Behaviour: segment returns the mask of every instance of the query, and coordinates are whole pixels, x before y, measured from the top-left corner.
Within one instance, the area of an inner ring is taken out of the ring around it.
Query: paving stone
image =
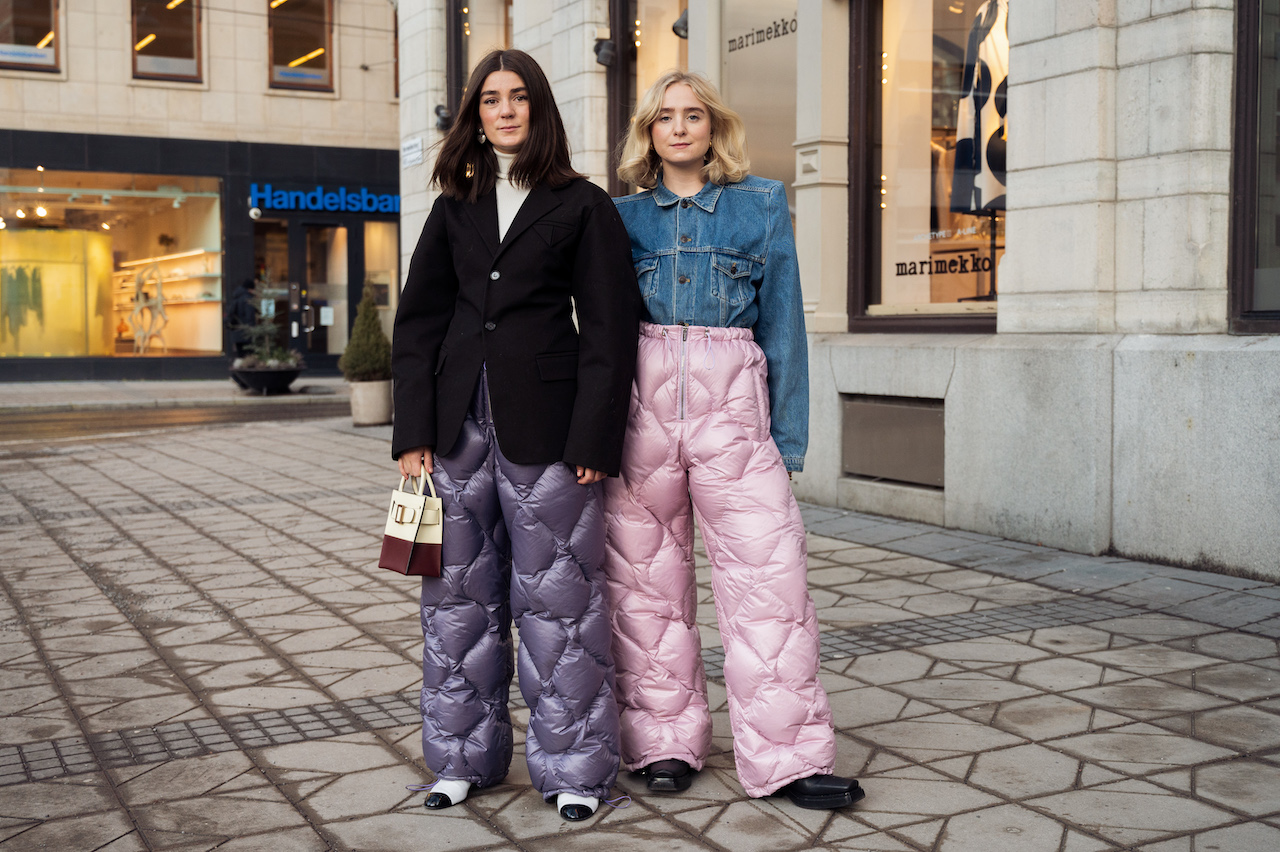
[[[1233,815],[1225,811],[1190,800],[1168,796],[1161,788],[1139,782],[1118,782],[1087,790],[1073,791],[1030,800],[1026,805],[1034,810],[1101,836],[1120,846],[1132,846],[1180,834],[1219,826],[1236,820]]]

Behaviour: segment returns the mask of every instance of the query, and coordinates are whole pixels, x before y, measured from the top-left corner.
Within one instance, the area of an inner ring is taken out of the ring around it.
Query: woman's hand
[[[433,459],[433,453],[430,447],[421,447],[403,452],[399,457],[398,461],[399,469],[403,477],[417,477],[424,471],[429,475],[434,472]]]
[[[576,470],[578,478],[578,483],[582,485],[590,485],[605,479],[607,475],[603,472],[580,466],[576,466]]]

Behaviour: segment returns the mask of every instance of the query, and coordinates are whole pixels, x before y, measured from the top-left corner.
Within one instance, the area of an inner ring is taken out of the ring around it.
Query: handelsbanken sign
[[[271,183],[262,184],[250,183],[249,206],[265,210],[292,211],[332,211],[377,213],[400,213],[400,196],[396,194],[380,194],[371,192],[365,187],[354,188],[342,187],[332,189],[319,185],[310,190],[296,190],[274,189]]]

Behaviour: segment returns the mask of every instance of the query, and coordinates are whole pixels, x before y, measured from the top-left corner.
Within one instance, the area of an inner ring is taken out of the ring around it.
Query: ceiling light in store
[[[39,172],[43,172],[44,171],[44,167],[42,165],[38,165],[35,169]]]
[[[278,7],[283,4],[287,0],[271,0],[270,4],[270,8],[274,9]]]
[[[150,33],[138,42],[135,46],[135,52],[141,51],[157,38],[155,33]]]
[[[16,217],[23,220],[26,216],[25,212],[22,208],[18,208],[15,213]]]
[[[181,4],[185,0],[171,0],[166,6],[166,10],[172,10]]]
[[[963,7],[956,4],[952,4],[948,6],[949,11],[955,14],[962,14],[964,10]]]
[[[54,31],[49,31],[46,35],[36,46],[38,48],[45,48],[52,42],[55,36]]]
[[[6,229],[6,225],[2,218],[1,220],[0,218],[0,230]]]
[[[307,54],[289,62],[288,67],[292,68],[297,67],[325,53],[325,48],[321,47],[314,50]]]
[[[105,222],[103,222],[102,224],[101,222],[101,227],[104,231],[105,230],[109,231],[111,227],[109,223]]]
[[[42,206],[38,206],[35,211],[38,217],[45,217],[47,214],[47,210]]]

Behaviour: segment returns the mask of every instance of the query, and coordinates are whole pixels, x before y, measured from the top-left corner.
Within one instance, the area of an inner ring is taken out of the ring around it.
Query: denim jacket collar
[[[698,193],[688,199],[708,213],[714,213],[716,203],[723,190],[721,185],[708,181]],[[659,179],[653,190],[653,198],[659,207],[669,207],[684,199],[667,188],[661,179],[661,173]]]

